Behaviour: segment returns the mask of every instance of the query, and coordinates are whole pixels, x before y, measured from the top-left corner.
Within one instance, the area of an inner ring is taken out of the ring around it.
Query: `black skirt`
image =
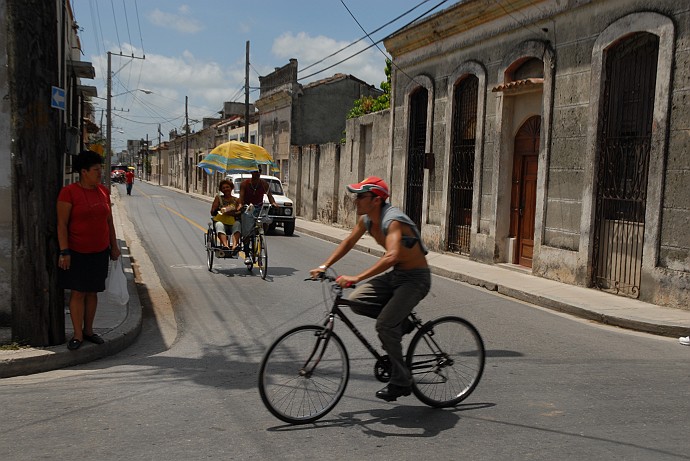
[[[70,269],[66,270],[59,269],[58,278],[59,286],[64,289],[68,289],[83,292],[103,292],[105,289],[105,281],[108,274],[109,264],[110,248],[97,253],[81,253],[71,250],[71,256]]]

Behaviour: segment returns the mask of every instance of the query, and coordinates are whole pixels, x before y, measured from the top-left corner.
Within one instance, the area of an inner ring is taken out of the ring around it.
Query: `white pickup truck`
[[[261,175],[260,178],[266,181],[269,185],[270,190],[278,206],[277,207],[271,206],[268,216],[273,220],[269,227],[269,231],[273,231],[278,226],[282,227],[286,236],[293,235],[295,227],[295,216],[293,202],[285,194],[281,182],[277,177],[266,175]],[[251,174],[229,174],[225,178],[233,182],[234,187],[233,196],[239,198],[240,190],[240,184],[243,180],[251,178]],[[264,203],[269,204],[268,197],[264,194]]]

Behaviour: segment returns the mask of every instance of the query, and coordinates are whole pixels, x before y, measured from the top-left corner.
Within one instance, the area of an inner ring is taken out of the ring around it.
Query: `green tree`
[[[383,92],[383,94],[375,98],[368,96],[355,100],[352,108],[349,112],[347,116],[348,119],[355,118],[370,113],[388,109],[390,105],[391,77],[391,71],[392,63],[390,59],[386,59],[385,73],[386,75],[386,81],[381,82],[380,87]]]

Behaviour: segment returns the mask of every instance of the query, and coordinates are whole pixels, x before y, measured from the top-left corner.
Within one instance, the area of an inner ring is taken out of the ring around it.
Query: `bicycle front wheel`
[[[458,317],[449,316],[440,318],[426,323],[411,340],[407,355],[407,364],[413,376],[412,390],[419,400],[432,407],[448,407],[456,405],[471,394],[479,382],[483,372],[485,361],[485,351],[482,339],[475,327],[467,321]]]
[[[267,249],[266,242],[265,238],[263,234],[259,234],[255,242],[256,242],[254,253],[257,257],[257,261],[259,268],[260,274],[262,279],[265,279],[267,275],[268,263]]]
[[[340,338],[331,331],[316,325],[307,325],[294,328],[280,336],[269,348],[262,360],[259,373],[259,389],[262,401],[268,410],[279,419],[291,424],[303,424],[312,422],[322,417],[332,410],[344,393],[349,377],[349,360],[347,352]]]

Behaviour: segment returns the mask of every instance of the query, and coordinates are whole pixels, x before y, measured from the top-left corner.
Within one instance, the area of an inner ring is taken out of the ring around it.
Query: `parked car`
[[[120,183],[124,183],[125,181],[125,171],[120,169],[116,169],[111,172],[111,182]]]
[[[286,196],[280,180],[276,177],[267,175],[261,175],[260,178],[267,182],[278,207],[271,206],[268,215],[272,220],[268,230],[273,231],[277,227],[282,227],[285,235],[289,236],[293,235],[295,227],[295,216],[293,202]],[[251,178],[251,174],[229,174],[225,178],[233,182],[234,187],[233,196],[239,198],[240,190],[240,185],[243,180]],[[264,194],[264,203],[269,204],[268,197]]]

